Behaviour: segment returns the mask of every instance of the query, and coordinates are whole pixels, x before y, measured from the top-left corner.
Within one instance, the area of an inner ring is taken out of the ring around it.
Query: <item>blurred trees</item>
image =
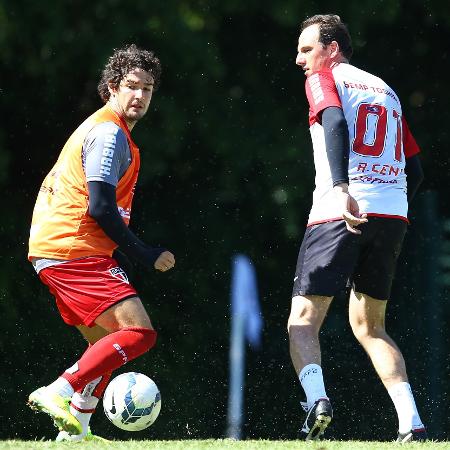
[[[31,389],[51,381],[85,348],[81,338],[61,322],[52,299],[26,260],[28,230],[37,189],[71,131],[101,104],[95,89],[99,74],[112,49],[132,42],[155,51],[163,63],[162,87],[154,96],[148,116],[132,131],[143,161],[131,226],[146,242],[168,246],[177,256],[176,270],[164,276],[135,267],[135,282],[159,331],[159,344],[154,351],[123,369],[141,371],[153,377],[162,390],[163,408],[160,418],[143,437],[172,438],[218,437],[224,434],[227,398],[229,272],[232,254],[243,251],[254,260],[260,280],[261,300],[265,318],[265,335],[262,353],[249,355],[246,436],[266,438],[294,438],[301,421],[298,403],[302,395],[289,360],[285,327],[297,254],[310,204],[314,175],[304,93],[304,75],[294,64],[299,23],[307,14],[334,11],[348,23],[355,46],[353,63],[379,75],[398,92],[411,128],[422,148],[426,177],[425,189],[439,190],[439,214],[448,216],[448,93],[444,79],[450,61],[446,44],[450,34],[450,13],[444,1],[350,0],[336,8],[335,2],[255,1],[136,1],[126,4],[117,0],[62,2],[52,1],[0,0],[0,185],[2,189],[2,221],[0,227],[0,310],[2,317],[0,392],[3,400],[1,437],[52,437],[54,432],[45,417],[35,417],[23,406]],[[396,418],[388,399],[362,351],[351,338],[345,311],[345,299],[336,300],[323,332],[324,365],[330,393],[336,400],[337,425],[332,432],[336,438],[389,439],[395,437]],[[422,388],[418,395],[425,421],[437,398],[430,398],[424,356],[408,351],[427,341],[427,325],[415,330],[415,320],[425,325],[431,318],[420,313],[427,296],[404,288],[411,276],[422,278],[421,258],[407,253],[423,244],[423,234],[418,233],[402,256],[413,272],[399,271],[391,318],[393,333],[405,351],[413,385]],[[109,426],[100,412],[94,420],[94,428],[105,435],[127,438],[126,434]],[[361,396],[364,400],[364,422],[354,428],[354,411]],[[444,424],[440,424],[437,437],[446,437]],[[446,363],[441,364],[442,378],[448,377]],[[449,315],[444,307],[439,316],[442,321]],[[447,341],[445,330],[440,330],[443,346]],[[385,409],[380,416],[377,395]],[[440,400],[448,403],[447,393]]]

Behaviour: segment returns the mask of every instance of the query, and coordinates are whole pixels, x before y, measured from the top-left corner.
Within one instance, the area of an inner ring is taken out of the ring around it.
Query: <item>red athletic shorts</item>
[[[39,276],[43,283],[47,285],[51,293],[55,296],[58,309],[64,321],[70,325],[84,325],[92,327],[96,318],[114,304],[131,297],[137,296],[136,290],[130,285],[125,273],[111,257],[99,256],[95,257],[87,257],[48,267],[39,272]]]

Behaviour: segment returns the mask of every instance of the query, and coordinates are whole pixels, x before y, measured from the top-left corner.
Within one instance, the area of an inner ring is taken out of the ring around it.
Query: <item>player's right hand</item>
[[[359,207],[357,202],[348,192],[348,185],[344,184],[334,186],[334,191],[337,203],[340,207],[342,211],[342,219],[345,221],[347,230],[355,234],[361,234],[361,230],[355,228],[359,225],[368,221],[367,214],[359,214]]]
[[[154,268],[159,271],[164,272],[169,270],[173,268],[175,264],[175,258],[173,254],[169,251],[165,251],[161,253],[157,259],[154,264]]]
[[[346,226],[347,230],[355,234],[361,234],[361,230],[355,228],[359,225],[368,221],[367,216],[367,214],[361,214],[360,216],[358,212],[358,217],[355,216],[355,215],[348,211],[344,211],[342,215],[342,217],[346,223]]]

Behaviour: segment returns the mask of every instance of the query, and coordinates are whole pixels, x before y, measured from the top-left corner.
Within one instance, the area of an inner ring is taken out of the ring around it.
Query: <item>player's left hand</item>
[[[175,264],[175,258],[173,254],[169,251],[165,251],[161,253],[157,259],[154,264],[154,268],[159,271],[164,272],[169,270],[173,268]]]

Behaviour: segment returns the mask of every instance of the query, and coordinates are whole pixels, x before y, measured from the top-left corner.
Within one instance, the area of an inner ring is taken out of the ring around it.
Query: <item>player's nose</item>
[[[306,63],[306,61],[304,57],[299,53],[298,52],[296,59],[296,65],[303,67]]]

